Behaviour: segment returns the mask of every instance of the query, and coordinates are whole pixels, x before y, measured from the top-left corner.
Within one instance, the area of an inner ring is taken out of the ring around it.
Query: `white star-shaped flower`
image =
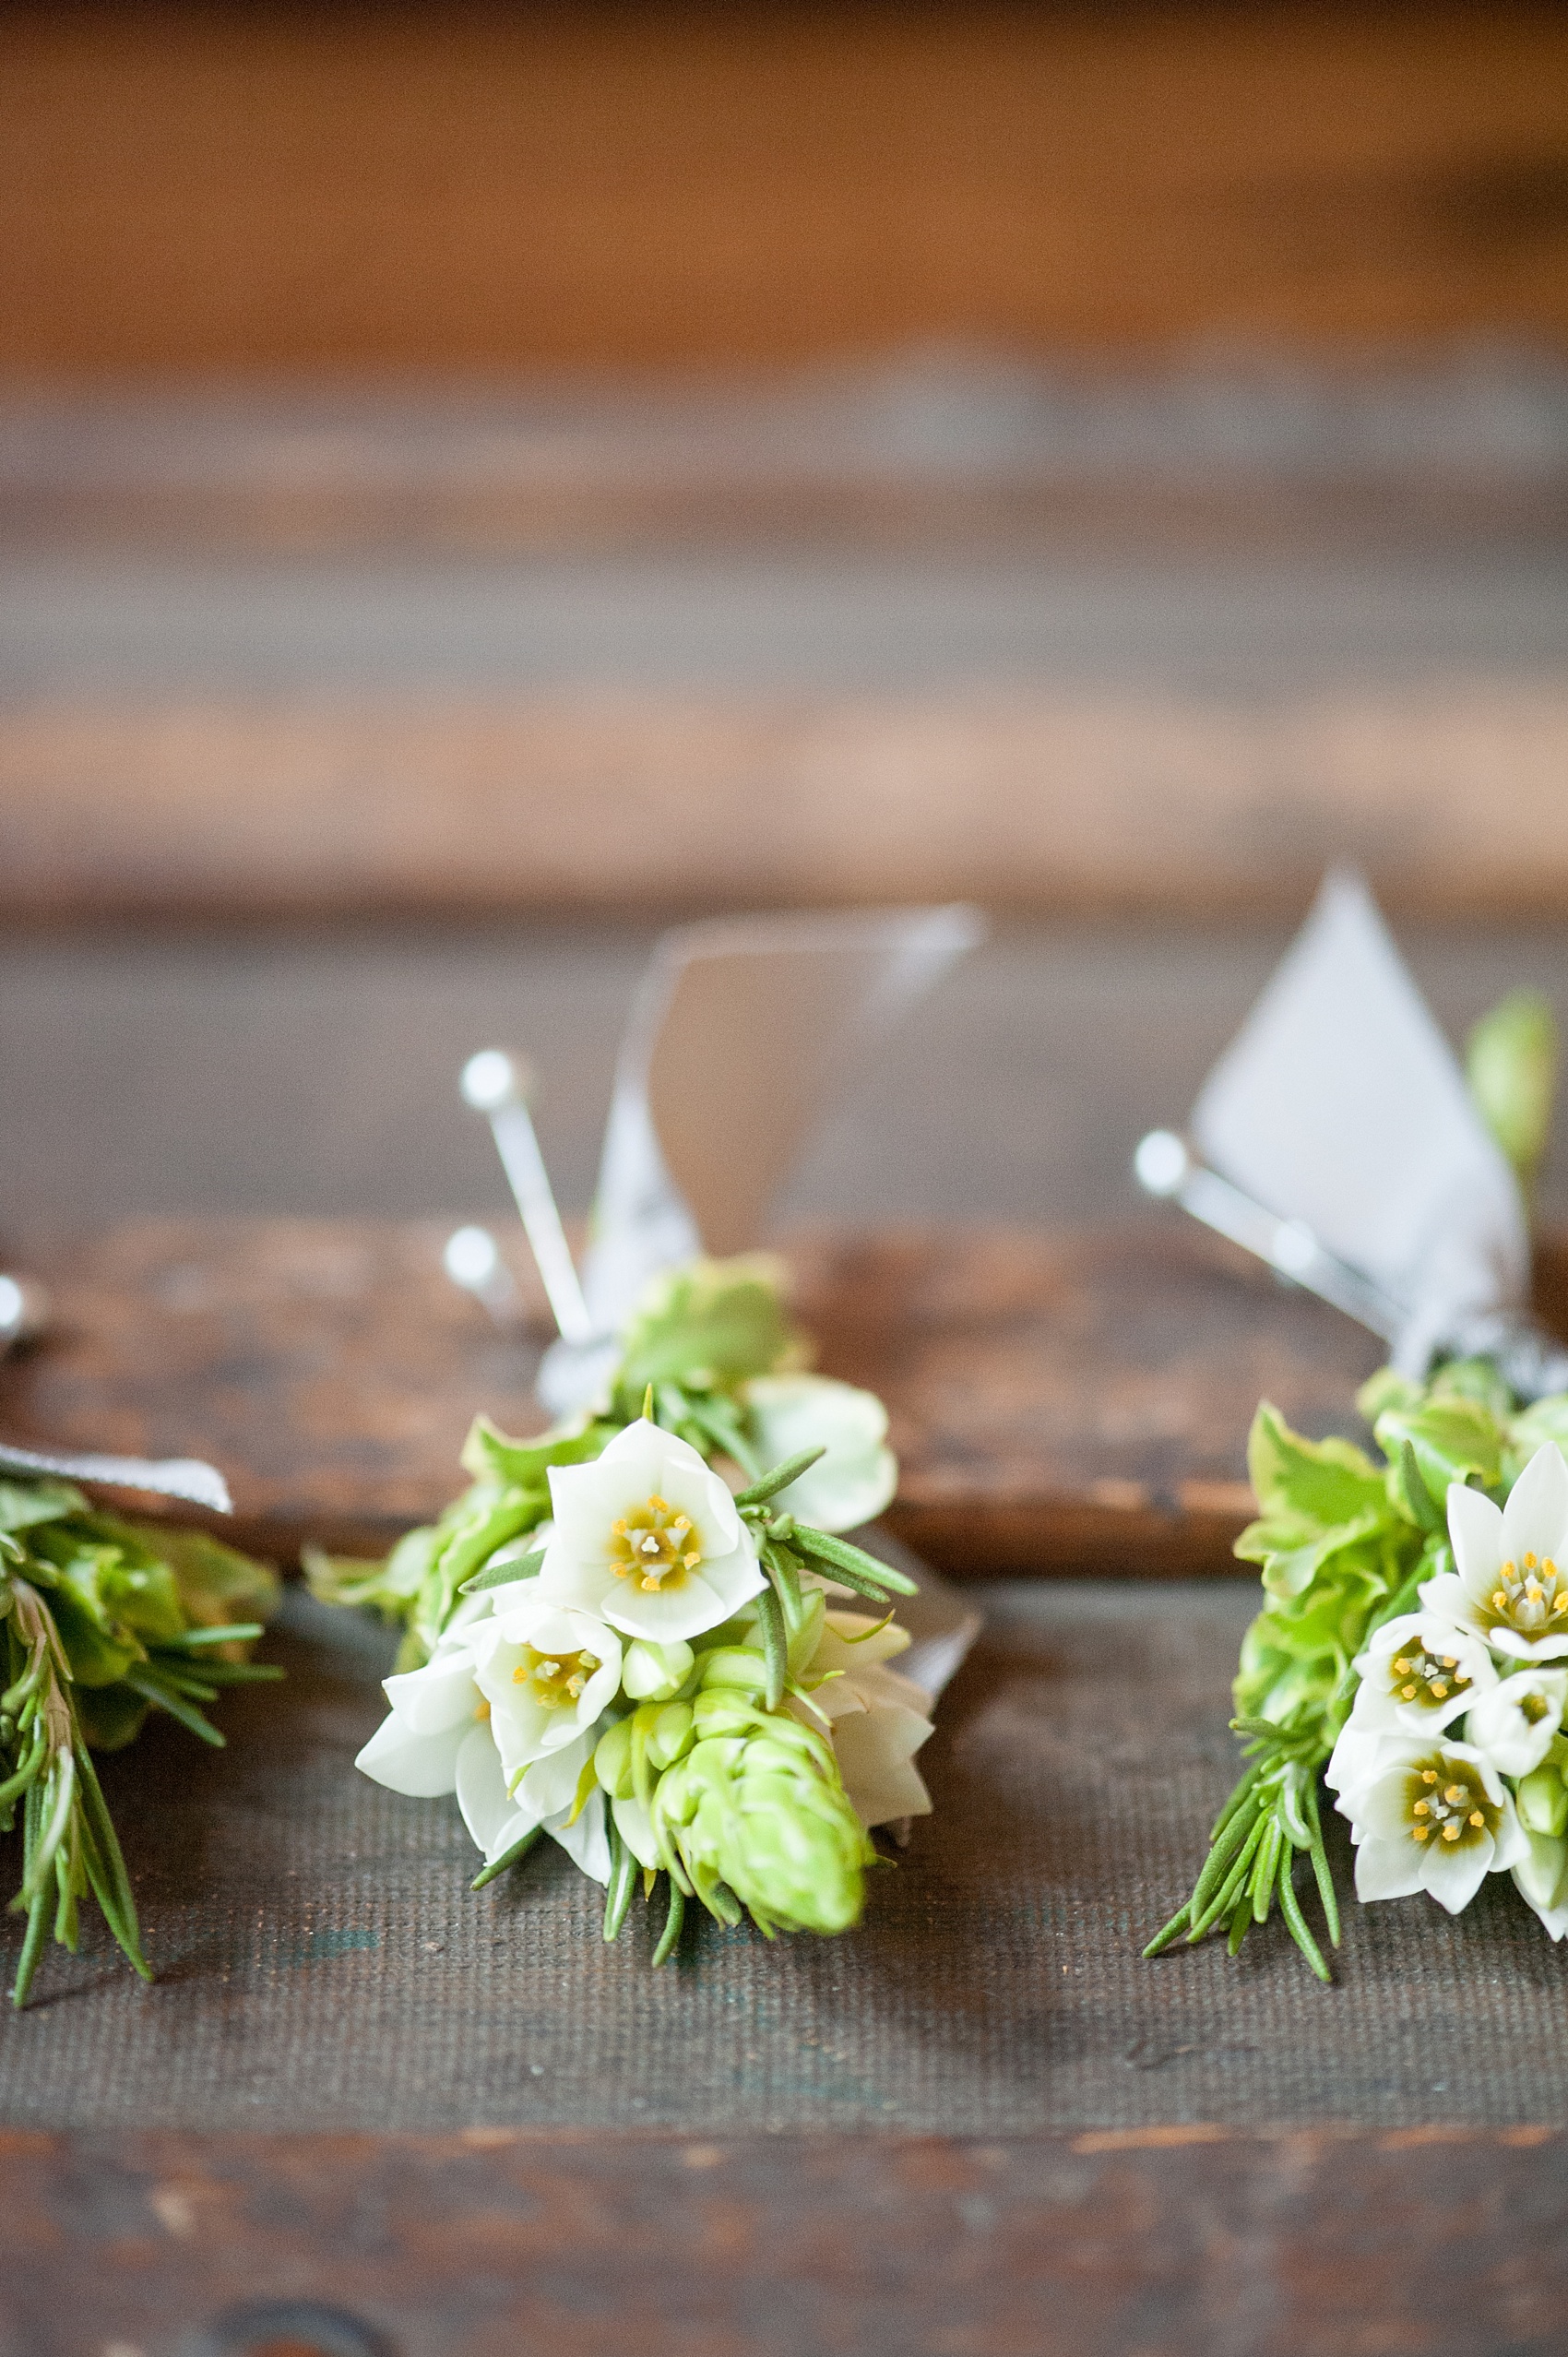
[[[1568,1466],[1555,1445],[1548,1442],[1530,1459],[1501,1510],[1479,1491],[1457,1483],[1449,1488],[1446,1511],[1456,1571],[1426,1581],[1420,1591],[1423,1605],[1456,1625],[1477,1632],[1494,1651],[1531,1661],[1568,1656]]]
[[[1473,1630],[1460,1628],[1431,1612],[1400,1615],[1381,1627],[1353,1664],[1360,1678],[1350,1723],[1361,1733],[1396,1733],[1418,1740],[1435,1736],[1497,1684],[1497,1672],[1485,1643]]]
[[[1364,1902],[1408,1896],[1424,1889],[1453,1914],[1467,1905],[1488,1873],[1508,1870],[1528,1857],[1528,1843],[1513,1801],[1494,1768],[1471,1745],[1440,1741],[1433,1744],[1404,1743],[1386,1748],[1370,1780],[1337,1803],[1341,1812],[1350,1817],[1356,1842],[1356,1895]]]
[[[1502,1774],[1517,1779],[1528,1775],[1543,1762],[1562,1725],[1568,1696],[1568,1667],[1525,1667],[1480,1695],[1467,1717],[1465,1737]]]
[[[766,1582],[753,1542],[726,1486],[689,1444],[641,1419],[627,1426],[592,1463],[549,1470],[555,1523],[538,1580],[540,1595],[598,1616],[627,1636],[665,1643],[691,1637],[731,1618]]]
[[[600,1619],[540,1593],[538,1581],[528,1583],[518,1602],[486,1624],[476,1641],[476,1684],[490,1707],[493,1733],[507,1780],[530,1763],[574,1742],[592,1728],[619,1691],[622,1663],[621,1638]]]

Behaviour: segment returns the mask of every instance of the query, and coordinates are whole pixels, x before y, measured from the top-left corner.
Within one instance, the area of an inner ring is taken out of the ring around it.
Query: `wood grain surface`
[[[8,2223],[0,2345],[29,2357],[77,2357],[86,2348],[156,2357],[509,2357],[543,2349],[569,2357],[635,2348],[644,2357],[1288,2357],[1400,2351],[1400,2357],[1491,2357],[1558,2350],[1568,2278],[1560,2230],[1568,2192],[1568,2139],[1545,2130],[1426,2135],[1229,2134],[1201,2127],[978,2143],[955,2139],[538,2138],[501,2131],[436,2138],[7,2136],[0,2140],[0,2196]]]
[[[751,362],[915,339],[1131,345],[1200,336],[1369,339],[1498,330],[1568,332],[1568,29],[1554,9],[1446,5],[1427,7],[656,9],[17,8],[4,21],[8,164],[0,187],[0,361],[29,371]]]
[[[892,1525],[941,1569],[959,1577],[1089,1570],[1149,1575],[1233,1570],[1229,1543],[1251,1512],[1243,1448],[1253,1407],[1265,1395],[1310,1431],[1352,1427],[1355,1386],[1381,1362],[1379,1344],[1355,1326],[1172,1214],[1099,1232],[933,1229],[802,1236],[787,1242],[800,1319],[816,1339],[823,1369],[873,1387],[888,1400],[903,1477]],[[478,1409],[519,1433],[539,1428],[530,1376],[545,1330],[536,1289],[533,1337],[507,1343],[442,1273],[437,1222],[145,1221],[84,1237],[16,1238],[16,1256],[54,1290],[57,1330],[36,1350],[0,1366],[0,1431],[18,1439],[141,1454],[208,1455],[227,1472],[245,1532],[288,1556],[306,1539],[345,1550],[383,1548],[407,1525],[433,1518],[461,1484],[457,1451]]]
[[[544,693],[319,694],[297,698],[148,693],[0,704],[0,916],[21,920],[174,915],[267,917],[636,911],[882,903],[967,897],[1006,911],[1296,911],[1332,860],[1360,860],[1389,907],[1434,913],[1556,915],[1568,890],[1568,685],[1549,674],[1523,681],[1479,670],[1432,684],[1369,684],[1256,701],[1147,690],[1039,685],[902,695],[688,693],[626,686]]]

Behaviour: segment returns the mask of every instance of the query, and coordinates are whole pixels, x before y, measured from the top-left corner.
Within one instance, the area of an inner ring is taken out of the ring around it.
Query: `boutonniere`
[[[82,1901],[93,1899],[131,1965],[148,1980],[133,1892],[92,1756],[129,1745],[152,1713],[167,1714],[201,1742],[220,1747],[224,1737],[206,1714],[226,1687],[282,1675],[248,1657],[279,1596],[276,1574],[203,1532],[126,1519],[91,1506],[77,1480],[157,1489],[227,1511],[227,1493],[213,1469],[183,1460],[163,1465],[110,1458],[52,1457],[0,1446],[0,1830],[20,1829],[22,1878],[10,1908],[26,1918],[12,1999],[25,2005],[48,1936],[75,1950]]]
[[[897,1478],[883,1404],[867,1391],[810,1373],[784,1314],[778,1265],[731,1247],[748,1240],[828,1088],[979,935],[966,911],[918,911],[702,925],[665,937],[637,998],[619,1065],[587,1260],[578,1277],[529,1116],[529,1081],[517,1058],[487,1050],[465,1068],[463,1096],[489,1119],[560,1333],[539,1368],[538,1393],[554,1422],[535,1440],[513,1441],[481,1416],[462,1452],[472,1484],[433,1526],[412,1532],[378,1565],[306,1558],[318,1596],[374,1608],[404,1631],[386,1720],[358,1757],[362,1771],[416,1799],[452,1795],[482,1859],[475,1888],[514,1869],[547,1837],[606,1889],[604,1936],[618,1937],[637,1888],[662,1907],[652,1960],[671,1954],[690,1900],[724,1923],[834,1934],[859,1921],[878,1832],[931,1809],[915,1757],[931,1732],[933,1695],[956,1666],[976,1627],[929,1573],[865,1531],[892,1500]],[[493,1237],[464,1229],[448,1248],[447,1269],[505,1321],[510,1281]]]
[[[932,1803],[913,1757],[931,1732],[931,1694],[894,1666],[911,1642],[896,1612],[918,1583],[842,1534],[880,1514],[897,1486],[884,1410],[870,1393],[807,1373],[780,1371],[793,1354],[773,1268],[754,1259],[696,1265],[654,1282],[597,1409],[529,1444],[508,1439],[481,1417],[463,1450],[474,1483],[434,1527],[410,1533],[382,1566],[310,1556],[306,1566],[318,1596],[374,1607],[405,1630],[399,1668],[386,1683],[390,1713],[358,1757],[362,1772],[414,1798],[453,1794],[483,1861],[474,1888],[515,1867],[546,1834],[606,1889],[605,1938],[618,1936],[637,1887],[665,1893],[654,1962],[672,1952],[688,1899],[731,1924],[746,1913],[762,1931],[842,1932],[860,1919],[873,1828],[928,1812]]]
[[[1225,1934],[1232,1952],[1276,1911],[1320,1979],[1341,1923],[1323,1830],[1325,1809],[1348,1821],[1361,1903],[1425,1895],[1458,1913],[1493,1875],[1506,1874],[1554,1940],[1568,1928],[1568,1356],[1529,1320],[1526,1210],[1549,1129],[1557,1049],[1549,1009],[1517,994],[1472,1034],[1467,1086],[1360,886],[1332,882],[1297,946],[1198,1101],[1193,1144],[1158,1132],[1139,1149],[1142,1178],[1373,1327],[1391,1344],[1392,1361],[1357,1396],[1377,1455],[1346,1438],[1304,1438],[1265,1402],[1254,1418],[1247,1462],[1259,1510],[1235,1551],[1260,1569],[1265,1601],[1244,1640],[1233,1696],[1244,1772],[1214,1824],[1194,1890],[1145,1953]]]

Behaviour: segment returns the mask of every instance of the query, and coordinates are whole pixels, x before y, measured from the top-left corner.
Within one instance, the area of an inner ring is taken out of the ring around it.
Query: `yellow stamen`
[[[1392,1666],[1396,1674],[1401,1676],[1406,1676],[1409,1674],[1412,1665],[1407,1657],[1395,1660]]]
[[[1413,1827],[1413,1838],[1418,1841],[1423,1841],[1429,1838],[1432,1829],[1430,1825],[1423,1824]]]
[[[1443,1680],[1436,1680],[1431,1683],[1431,1690],[1434,1698],[1441,1700],[1444,1698],[1448,1691],[1448,1684]]]
[[[1468,1796],[1465,1787],[1457,1783],[1452,1783],[1444,1790],[1443,1798],[1448,1804],[1455,1806],[1459,1804]]]
[[[1451,1822],[1443,1826],[1442,1829],[1442,1838],[1446,1841],[1456,1841],[1460,1837],[1461,1829],[1459,1826]]]
[[[1538,1566],[1538,1559],[1533,1552],[1526,1552],[1524,1557],[1524,1566],[1526,1571],[1534,1571]]]
[[[1429,1801],[1423,1798],[1414,1803],[1414,1813],[1419,1816],[1430,1815],[1431,1809],[1431,1804]]]
[[[1429,1768],[1421,1771],[1424,1781],[1430,1784],[1435,1784],[1438,1780],[1437,1771]]]
[[[1471,1826],[1479,1828],[1484,1827],[1485,1821],[1483,1813],[1477,1809],[1469,1816],[1468,1821]]]
[[[1407,1684],[1401,1689],[1401,1697],[1408,1701],[1414,1698],[1418,1690],[1414,1684]]]

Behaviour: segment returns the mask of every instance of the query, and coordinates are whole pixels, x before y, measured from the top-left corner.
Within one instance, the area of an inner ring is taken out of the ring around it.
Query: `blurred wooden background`
[[[1568,878],[1568,14],[1527,7],[173,8],[99,6],[0,17],[0,915],[12,919],[678,909],[963,893],[1016,910],[1295,911],[1329,859],[1359,858],[1393,904],[1423,914],[1558,911]]]
[[[1488,327],[1561,334],[1568,325],[1568,23],[1559,9],[1451,6],[1430,6],[512,8],[99,8],[8,12],[4,30],[6,150],[0,209],[0,351],[11,364],[44,369],[645,364],[784,361],[936,337],[1026,345],[1145,346],[1198,334],[1383,339]]]

